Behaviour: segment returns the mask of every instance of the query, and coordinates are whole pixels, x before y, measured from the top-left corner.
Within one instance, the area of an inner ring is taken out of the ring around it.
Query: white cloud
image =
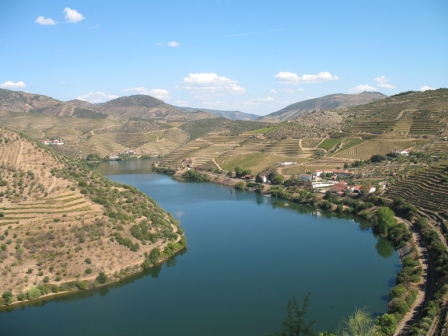
[[[105,102],[112,99],[118,98],[118,96],[114,95],[109,95],[105,93],[100,91],[95,91],[97,92],[89,92],[88,94],[82,95],[77,97],[77,99],[85,101],[92,103],[100,103]]]
[[[155,97],[162,100],[167,99],[169,99],[169,91],[164,89],[152,89],[150,90],[144,87],[137,87],[133,88],[128,88],[123,90],[123,92],[132,92],[137,94],[148,95]]]
[[[378,84],[378,87],[386,88],[388,89],[392,89],[396,88],[396,86],[388,83],[380,83],[382,84]]]
[[[156,46],[162,46],[162,43],[160,42],[155,43]]]
[[[377,89],[373,87],[366,84],[364,85],[359,85],[348,90],[349,93],[360,93],[366,91],[377,91]]]
[[[388,89],[393,89],[397,87],[387,82],[391,81],[386,77],[383,75],[380,76],[375,78],[374,80],[378,83],[377,86],[380,87]]]
[[[43,16],[39,16],[35,21],[37,23],[43,25],[55,25],[56,23],[53,19],[49,18],[44,18]]]
[[[169,91],[164,89],[153,89],[149,91],[149,94],[152,96],[162,100],[169,99]]]
[[[203,93],[223,93],[240,94],[245,93],[246,89],[239,86],[236,81],[225,77],[219,76],[214,73],[190,73],[189,76],[183,79],[184,84],[183,88],[190,91],[194,92]]]
[[[434,88],[433,88],[427,85],[422,86],[419,90],[421,91],[434,90],[436,89]]]
[[[169,43],[168,41],[168,46],[172,47],[176,47],[180,46],[180,43],[175,41],[170,41]]]
[[[297,85],[301,83],[318,83],[326,81],[335,80],[339,80],[338,76],[334,76],[327,72],[321,72],[315,75],[309,74],[305,74],[299,77],[297,74],[289,72],[280,72],[274,77],[278,82],[282,84],[293,85]]]
[[[80,13],[77,10],[66,7],[64,10],[66,22],[72,23],[76,23],[81,21],[85,19],[85,17]]]
[[[26,84],[22,81],[14,82],[10,81],[6,81],[6,82],[0,85],[1,88],[22,88],[26,87]]]
[[[388,78],[383,75],[380,76],[376,78],[375,79],[376,82],[379,83],[386,83],[390,81]]]

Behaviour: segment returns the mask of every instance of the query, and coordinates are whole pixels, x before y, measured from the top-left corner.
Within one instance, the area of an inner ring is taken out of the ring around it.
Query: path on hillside
[[[17,155],[16,162],[15,161],[16,168],[19,168],[20,166],[22,155],[23,148],[23,144],[24,143],[20,142],[20,147],[19,151]]]
[[[419,258],[422,268],[422,280],[418,287],[418,292],[416,300],[412,308],[402,319],[398,324],[396,331],[394,336],[406,335],[409,327],[416,321],[420,319],[424,308],[432,293],[434,285],[434,269],[429,258],[426,244],[416,229],[409,221],[402,219],[402,220],[407,226],[412,234],[415,245],[419,254]]]
[[[214,158],[212,160],[214,164],[218,167],[219,170],[223,170],[220,166],[216,161]]]

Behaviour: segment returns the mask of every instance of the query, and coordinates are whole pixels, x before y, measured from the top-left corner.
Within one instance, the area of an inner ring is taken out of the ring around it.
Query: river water
[[[73,294],[0,314],[0,335],[268,335],[281,330],[281,322],[285,318],[287,301],[294,296],[300,304],[306,295],[310,293],[307,321],[316,320],[315,332],[338,328],[338,324],[357,308],[367,307],[374,316],[386,312],[388,290],[394,285],[395,275],[401,268],[398,256],[387,242],[375,238],[370,230],[363,230],[355,219],[339,218],[312,208],[295,205],[288,201],[242,191],[235,191],[223,186],[204,183],[180,183],[167,176],[150,172],[150,161],[102,162],[95,168],[112,180],[132,185],[149,195],[162,207],[179,219],[187,237],[188,249],[155,270],[151,270],[105,288]]]

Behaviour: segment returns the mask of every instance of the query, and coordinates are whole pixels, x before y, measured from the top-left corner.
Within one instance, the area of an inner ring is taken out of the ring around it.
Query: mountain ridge
[[[353,106],[363,105],[377,100],[386,98],[387,96],[378,92],[365,92],[355,94],[344,94],[340,93],[327,95],[322,97],[310,99],[291,104],[280,110],[269,114],[261,118],[262,121],[281,121],[290,119],[294,119],[304,114],[315,111],[322,111],[335,110]]]

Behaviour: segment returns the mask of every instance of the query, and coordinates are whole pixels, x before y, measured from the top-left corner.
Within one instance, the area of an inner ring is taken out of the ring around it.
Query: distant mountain
[[[232,120],[256,120],[260,118],[260,116],[258,115],[243,112],[239,111],[231,111],[217,110],[201,108],[183,107],[175,106],[175,108],[188,112],[202,111],[211,113],[219,117],[223,117]]]
[[[215,118],[217,117],[210,113],[199,111],[191,113],[179,110],[171,105],[167,104],[163,101],[148,95],[134,95],[117,98],[104,103],[98,104],[96,106],[99,111],[109,114],[111,117],[121,119],[161,119],[175,121],[185,121]]]
[[[304,114],[314,111],[325,111],[338,109],[365,104],[378,100],[386,98],[387,96],[381,93],[375,92],[363,92],[358,94],[333,94],[318,98],[311,99],[292,104],[276,112],[267,115],[260,119],[263,121],[271,121],[292,120]]]
[[[0,89],[0,111],[21,112],[28,112],[59,116],[78,118],[90,118],[95,119],[102,118],[132,120],[159,119],[171,121],[190,121],[195,120],[217,118],[217,116],[211,113],[203,111],[191,112],[182,111],[160,100],[150,96],[144,95],[137,95],[122,97],[100,104],[92,104],[88,102],[76,99],[65,102],[47,96],[12,90]]]

